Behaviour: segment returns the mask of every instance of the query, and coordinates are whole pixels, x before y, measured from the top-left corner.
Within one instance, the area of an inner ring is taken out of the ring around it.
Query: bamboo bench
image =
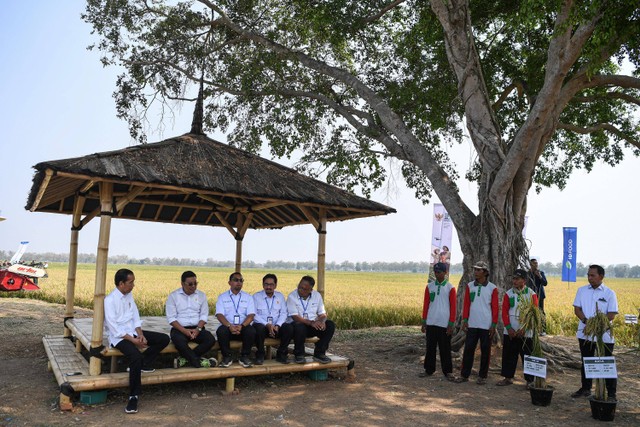
[[[90,351],[93,318],[69,319],[64,323],[74,336],[70,337],[56,336],[45,336],[42,341],[49,358],[49,369],[53,372],[60,387],[60,408],[67,411],[72,408],[71,398],[75,392],[124,387],[128,386],[129,376],[127,372],[117,372],[117,359],[122,353],[108,344],[107,338],[103,338],[103,347],[100,351],[101,356],[111,358],[110,374],[90,375],[89,363],[81,352],[83,347]],[[208,369],[185,367],[179,369],[169,368],[158,369],[151,373],[144,373],[142,377],[142,385],[226,378],[226,393],[235,393],[235,377],[254,376],[331,369],[346,368],[352,376],[354,362],[348,358],[327,353],[332,362],[323,365],[309,357],[313,349],[306,348],[307,357],[305,364],[282,364],[271,359],[271,348],[279,345],[279,339],[267,338],[264,343],[267,348],[267,360],[261,365],[245,368],[235,364],[227,368],[214,368]],[[171,328],[164,317],[143,317],[143,329],[169,334]],[[175,347],[171,342],[161,353],[178,353]],[[206,325],[209,331],[214,332],[220,323],[216,320]],[[238,341],[231,341],[231,349],[240,349],[242,343]],[[318,337],[307,338],[306,343],[317,343]],[[219,352],[218,342],[212,349]],[[68,338],[74,338],[75,344]],[[196,346],[195,342],[189,345]]]
[[[91,349],[92,318],[83,318],[81,319],[69,319],[66,324],[75,338],[76,348],[76,352],[81,352],[83,346],[87,351]],[[143,317],[143,329],[156,332],[164,333],[169,335],[171,328],[164,317]],[[117,358],[124,355],[118,349],[109,345],[105,329],[103,336],[103,348],[99,353],[104,357],[111,357],[111,373],[117,372]],[[271,359],[271,353],[270,348],[279,346],[281,340],[267,337],[265,343],[267,360]],[[220,323],[216,319],[207,325],[207,329],[215,335],[215,331],[219,327]],[[177,353],[177,349],[171,341],[160,353]],[[240,341],[232,340],[230,344],[231,349],[236,350],[240,349],[242,344]],[[316,337],[307,338],[306,343],[314,343],[320,340]],[[219,352],[220,348],[217,340],[211,351]],[[191,342],[190,347],[195,348],[198,344]]]
[[[77,392],[127,387],[129,383],[129,375],[126,371],[92,376],[89,373],[89,363],[81,353],[77,352],[76,347],[69,339],[62,336],[45,336],[42,341],[49,360],[48,368],[53,372],[60,387],[60,407],[63,411],[72,409],[72,396]],[[184,367],[177,369],[171,368],[157,369],[151,373],[142,373],[142,384],[147,385],[213,379],[227,379],[226,393],[233,393],[235,377],[255,376],[310,371],[325,369],[353,368],[353,362],[347,358],[331,354],[326,354],[331,358],[331,363],[323,364],[314,361],[307,355],[305,364],[282,364],[273,360],[265,360],[263,365],[244,368],[235,364],[227,368],[200,368]]]

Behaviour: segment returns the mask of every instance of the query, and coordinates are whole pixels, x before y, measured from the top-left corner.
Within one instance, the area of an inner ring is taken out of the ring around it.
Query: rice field
[[[345,272],[327,271],[326,277],[325,305],[330,316],[341,329],[357,329],[378,326],[405,325],[419,325],[426,275],[413,273]],[[122,267],[131,269],[136,274],[136,285],[134,293],[141,315],[158,316],[164,314],[164,303],[169,293],[180,287],[180,273],[190,268],[141,265],[110,265],[107,274],[107,294],[114,288],[113,277],[116,270]],[[545,304],[547,316],[547,330],[550,334],[575,335],[578,321],[573,312],[573,301],[577,287],[587,283],[586,277],[577,283],[561,283],[559,278],[550,277]],[[605,284],[615,290],[618,298],[620,315],[615,320],[615,335],[618,343],[624,345],[639,345],[633,341],[638,332],[637,327],[624,324],[624,314],[638,314],[640,306],[640,285],[637,279],[605,279]],[[61,304],[65,302],[67,269],[67,264],[51,263],[48,270],[49,278],[40,280],[41,291],[25,293],[0,293],[1,297],[27,297]],[[252,294],[262,289],[261,280],[265,273],[274,272],[278,277],[278,290],[286,295],[296,288],[300,278],[304,275],[316,276],[316,271],[247,269],[242,272],[245,279],[244,290]],[[192,270],[198,275],[199,289],[207,294],[210,307],[214,309],[217,296],[228,289],[228,276],[233,272],[229,269],[196,267]],[[93,308],[95,269],[94,264],[79,264],[78,269],[74,304],[87,308]],[[451,276],[452,283],[458,283],[459,277]]]

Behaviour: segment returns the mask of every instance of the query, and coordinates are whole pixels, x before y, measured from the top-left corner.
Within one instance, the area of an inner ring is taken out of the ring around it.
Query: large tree
[[[435,193],[448,210],[459,235],[467,274],[476,259],[486,260],[492,267],[493,282],[504,285],[506,276],[525,260],[527,250],[522,234],[528,191],[551,185],[564,186],[574,168],[590,169],[599,161],[614,165],[621,160],[625,151],[640,154],[638,115],[640,81],[636,67],[640,58],[640,11],[637,0],[487,0],[470,2],[466,0],[191,0],[89,0],[83,18],[93,26],[103,63],[123,67],[115,94],[118,115],[129,122],[132,135],[144,142],[146,113],[154,101],[170,108],[175,101],[194,100],[198,82],[204,82],[205,129],[226,132],[230,144],[256,151],[266,142],[276,158],[301,153],[300,168],[310,174],[323,174],[329,182],[367,194],[385,182],[387,159],[396,159],[407,183],[425,201]],[[468,137],[477,152],[471,169],[462,171],[447,156],[448,145],[459,143]],[[478,183],[478,215],[461,198],[455,183],[460,174]]]

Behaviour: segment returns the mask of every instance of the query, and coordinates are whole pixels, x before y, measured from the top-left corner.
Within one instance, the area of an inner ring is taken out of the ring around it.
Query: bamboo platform
[[[79,345],[82,345],[85,349],[90,350],[93,318],[82,318],[80,319],[69,319],[66,324],[76,339],[76,351],[80,351]],[[153,331],[169,335],[171,327],[163,316],[150,316],[140,318],[143,322],[142,326],[143,330]],[[110,346],[108,341],[106,327],[103,333],[103,347],[101,354],[106,357],[118,357],[123,354],[116,348]],[[207,328],[215,337],[215,332],[220,325],[218,320],[215,318],[211,322],[207,324]],[[279,339],[267,338],[265,341],[265,347],[274,347],[279,345]],[[175,346],[171,343],[160,353],[177,353]],[[241,346],[241,341],[231,341],[231,349],[239,349]],[[313,337],[306,340],[307,343],[315,343],[319,338]],[[220,350],[217,341],[213,348],[214,351]],[[189,344],[193,347],[197,346],[194,342]],[[270,355],[269,350],[266,355]]]
[[[49,360],[49,367],[60,387],[60,405],[62,409],[71,409],[71,396],[76,392],[125,387],[129,385],[129,374],[125,372],[117,372],[117,358],[123,355],[119,350],[110,347],[106,338],[103,342],[104,348],[100,353],[106,357],[111,357],[111,373],[103,373],[99,375],[90,375],[90,365],[81,352],[82,346],[89,350],[90,346],[93,318],[69,319],[66,324],[75,338],[75,346],[70,337],[56,336],[45,336],[42,341]],[[325,369],[353,369],[353,361],[346,357],[328,354],[332,362],[325,364],[316,363],[311,357],[312,349],[307,348],[306,364],[282,364],[270,359],[271,354],[270,347],[279,345],[279,340],[268,338],[265,342],[268,360],[262,365],[255,365],[250,368],[244,368],[236,363],[227,368],[199,368],[185,367],[177,369],[171,368],[157,369],[152,373],[142,373],[142,385],[214,379],[226,379],[226,390],[229,394],[235,390],[235,377],[257,376],[309,371]],[[143,329],[169,334],[170,328],[164,317],[143,317]],[[209,330],[215,333],[219,323],[215,320],[207,325]],[[162,353],[178,353],[171,342]],[[241,341],[231,341],[231,347],[238,350],[241,346]],[[317,342],[317,337],[307,339],[307,343]],[[219,350],[217,342],[213,350]]]

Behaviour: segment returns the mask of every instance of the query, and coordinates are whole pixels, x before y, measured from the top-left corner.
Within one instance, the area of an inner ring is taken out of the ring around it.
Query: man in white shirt
[[[265,352],[264,342],[267,335],[272,338],[283,338],[277,352],[276,360],[281,363],[288,364],[288,345],[293,335],[293,329],[291,323],[285,323],[287,319],[287,308],[284,296],[281,292],[276,291],[277,283],[277,275],[269,273],[263,277],[262,281],[263,285],[263,290],[258,292],[253,295],[256,312],[253,323],[256,333],[256,365],[260,365],[264,364]],[[281,344],[286,341],[287,345]]]
[[[197,289],[198,284],[196,274],[192,271],[185,271],[181,277],[181,288],[174,291],[169,295],[166,304],[166,317],[168,322],[172,327],[170,334],[171,339],[181,356],[174,360],[174,369],[188,364],[195,368],[206,367],[215,367],[217,363],[215,358],[208,359],[201,357],[210,350],[216,342],[215,337],[204,328],[208,321],[209,307],[205,293]],[[189,342],[194,342],[198,344],[194,349],[190,349]]]
[[[324,364],[332,362],[330,358],[325,354],[335,331],[335,323],[328,319],[321,294],[313,291],[315,280],[309,276],[304,276],[300,281],[297,289],[290,293],[287,299],[288,322],[293,324],[293,334],[295,363],[305,364],[305,338],[315,336],[320,338],[315,345],[313,360]],[[282,344],[289,345],[282,339]]]
[[[252,324],[253,319],[256,311],[253,297],[242,290],[244,280],[241,273],[235,272],[229,276],[229,290],[219,295],[216,305],[216,316],[221,324],[217,330],[217,336],[223,359],[219,366],[224,368],[229,367],[232,363],[230,344],[231,339],[242,341],[242,346],[239,359],[239,363],[246,368],[251,367],[252,363],[249,358],[249,355],[255,339],[255,329]]]
[[[135,277],[132,271],[127,269],[119,269],[115,275],[114,280],[116,288],[104,299],[105,324],[108,333],[110,345],[121,351],[129,359],[129,385],[130,389],[128,403],[125,409],[125,413],[136,413],[138,409],[138,399],[141,392],[141,372],[153,372],[152,363],[160,352],[169,344],[169,336],[163,333],[142,330],[139,312],[131,293],[135,285]]]
[[[593,317],[598,311],[605,314],[612,323],[618,311],[617,298],[615,292],[604,285],[603,280],[605,273],[604,268],[599,265],[589,265],[588,276],[589,285],[578,288],[574,302],[574,311],[579,320],[577,335],[582,358],[594,356],[596,346],[595,337],[585,335],[583,331],[588,318]],[[585,378],[584,363],[581,368],[581,388],[570,396],[575,398],[591,396],[592,379]],[[606,332],[603,337],[606,356],[611,356],[614,348],[614,340],[610,332]],[[616,400],[616,394],[617,380],[613,379],[606,379],[606,386],[608,394],[610,400]]]

